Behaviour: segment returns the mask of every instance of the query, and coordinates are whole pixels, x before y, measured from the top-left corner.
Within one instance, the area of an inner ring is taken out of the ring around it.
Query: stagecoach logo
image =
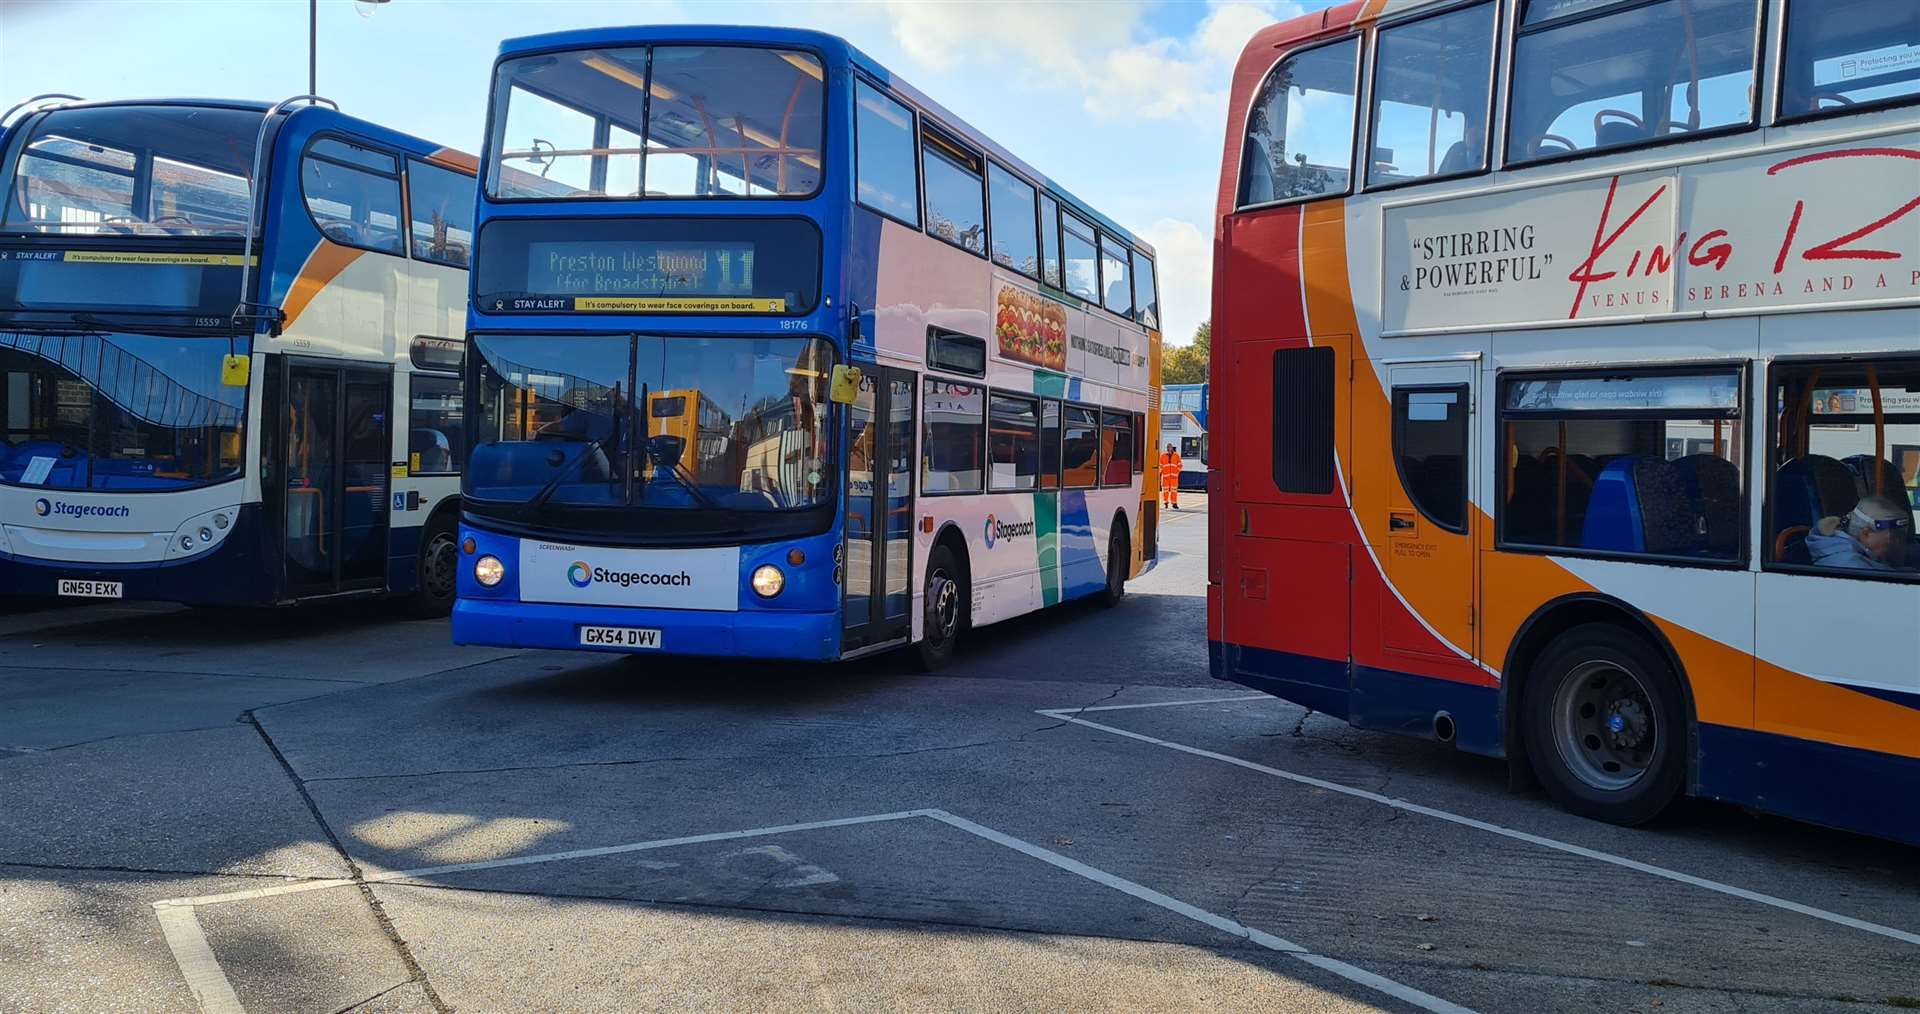
[[[41,517],[56,516],[79,518],[88,517],[124,518],[130,516],[130,508],[122,505],[77,504],[40,498],[35,501],[34,508],[36,515]]]
[[[693,583],[692,576],[688,572],[625,571],[593,566],[582,560],[574,560],[566,571],[568,582],[577,588],[584,589],[596,582],[617,585],[624,589],[636,586],[687,587]]]
[[[984,527],[984,537],[987,548],[992,549],[997,541],[1014,539],[1032,535],[1034,531],[1034,521],[1002,523],[991,513],[986,519]]]

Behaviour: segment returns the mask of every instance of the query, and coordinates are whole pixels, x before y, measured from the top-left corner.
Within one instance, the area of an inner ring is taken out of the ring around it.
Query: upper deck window
[[[916,227],[920,222],[915,147],[914,115],[912,110],[864,81],[856,80],[856,152],[857,198],[860,203]]]
[[[1920,95],[1920,3],[1888,3],[1883,0],[1830,0],[1814,3],[1802,1],[1788,6],[1779,117],[1787,119],[1900,103]]]
[[[1495,4],[1484,3],[1380,31],[1375,63],[1369,184],[1378,185],[1474,172],[1486,168],[1486,133],[1492,76]]]
[[[1030,276],[1039,276],[1039,257],[1036,231],[1034,227],[1036,194],[1032,186],[995,163],[990,163],[989,184],[991,219],[992,259],[997,263]]]
[[[1134,301],[1134,317],[1150,330],[1159,328],[1157,297],[1153,259],[1136,252],[1133,259],[1134,275],[1133,279]]]
[[[1042,192],[1040,196],[1040,213],[1042,252],[1042,281],[1057,288],[1062,286],[1059,224],[1060,220],[1058,201]]]
[[[1248,115],[1238,203],[1241,207],[1344,193],[1350,189],[1359,39],[1352,37],[1286,57],[1270,72]]]
[[[417,161],[410,161],[408,169],[409,201],[413,255],[418,259],[464,268],[468,263],[473,240],[475,180],[470,176]]]
[[[13,167],[0,230],[19,233],[119,236],[241,236],[250,221],[248,176],[262,114],[244,110],[158,105],[58,109],[41,118]]]
[[[401,219],[402,200],[395,156],[333,138],[315,140],[302,161],[301,186],[306,205],[324,236],[332,242],[395,255],[403,254]]]
[[[1129,252],[1128,248],[1103,231],[1099,236],[1103,304],[1109,311],[1130,318],[1132,310],[1132,293],[1129,278]]]
[[[1097,256],[1093,228],[1072,214],[1061,214],[1066,290],[1087,301],[1097,303],[1099,298]]]
[[[1752,0],[1661,0],[1655,3],[1595,3],[1570,0],[1534,0],[1529,5],[1515,47],[1507,158],[1512,165],[1577,153],[1631,147],[1670,138],[1752,123],[1758,5]]]
[[[925,182],[928,232],[933,235],[977,254],[985,255],[987,250],[985,211],[983,203],[983,163],[980,157],[935,132],[923,130],[923,167]]]
[[[818,58],[798,51],[743,47],[660,46],[577,51],[504,60],[496,75],[488,183],[489,195],[505,199],[806,196],[818,190],[822,173],[824,70]]]

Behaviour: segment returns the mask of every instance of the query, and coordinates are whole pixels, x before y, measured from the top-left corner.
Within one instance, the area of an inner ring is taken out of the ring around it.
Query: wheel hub
[[[1610,792],[1624,791],[1638,782],[1652,766],[1659,739],[1659,721],[1649,694],[1636,675],[1614,662],[1596,659],[1575,667],[1561,682],[1554,695],[1552,715],[1554,746],[1568,769],[1577,779],[1594,789]]]

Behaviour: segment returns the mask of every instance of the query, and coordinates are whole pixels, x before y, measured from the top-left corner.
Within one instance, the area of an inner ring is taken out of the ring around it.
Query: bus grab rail
[[[8,108],[4,113],[0,113],[0,127],[5,126],[15,113],[30,106],[34,107],[32,111],[36,111],[50,104],[47,100],[60,100],[85,101],[82,97],[65,93],[44,93],[29,97]]]
[[[254,260],[254,239],[262,224],[259,220],[263,214],[260,185],[263,156],[267,133],[275,117],[284,112],[290,113],[292,104],[305,101],[310,107],[323,103],[337,112],[340,106],[332,100],[309,93],[283,99],[267,111],[257,134],[251,173],[247,182],[249,193],[249,219],[245,237],[242,265],[243,271],[239,302],[230,319],[236,327],[246,323],[250,330],[263,318],[271,321],[272,333],[277,336],[282,323],[281,310],[270,304],[250,299]]]

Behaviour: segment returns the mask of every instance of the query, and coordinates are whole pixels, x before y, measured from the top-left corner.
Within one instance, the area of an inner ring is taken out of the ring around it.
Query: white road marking
[[[1240,758],[1074,717],[1080,708],[1040,710],[1040,715],[1195,756],[1207,758],[1296,783],[1377,803],[1393,808],[1628,869],[1802,915],[1920,947],[1920,934],[1876,923],[1567,842],[1557,840],[1335,782],[1264,765]],[[1196,702],[1172,701],[1166,707]]]
[[[1248,703],[1264,701],[1276,701],[1280,699],[1264,694],[1214,697],[1186,700],[1065,708],[1038,712],[1051,717],[1060,717],[1098,712],[1160,708],[1217,703]]]
[[[154,904],[163,935],[192,994],[205,1014],[243,1014],[243,1009],[213,954],[191,905],[181,901],[167,901]]]
[[[939,810],[928,810],[927,816],[1182,916],[1289,956],[1348,980],[1393,997],[1412,1006],[1439,1014],[1473,1014],[1472,1010],[1350,964],[1312,952],[1295,943],[1204,910],[1151,889],[1031,843]]]
[[[939,809],[921,809],[663,839],[634,843],[382,873],[355,880],[312,880],[230,893],[158,901],[154,905],[165,939],[204,1014],[244,1014],[193,913],[194,908],[356,885],[385,883],[431,875],[567,861],[689,845],[920,818],[931,819],[1018,852],[1202,924],[1294,958],[1315,967],[1436,1014],[1474,1014],[1473,1011],[1337,959],[1311,952],[1298,944],[1207,911],[1108,872]]]

